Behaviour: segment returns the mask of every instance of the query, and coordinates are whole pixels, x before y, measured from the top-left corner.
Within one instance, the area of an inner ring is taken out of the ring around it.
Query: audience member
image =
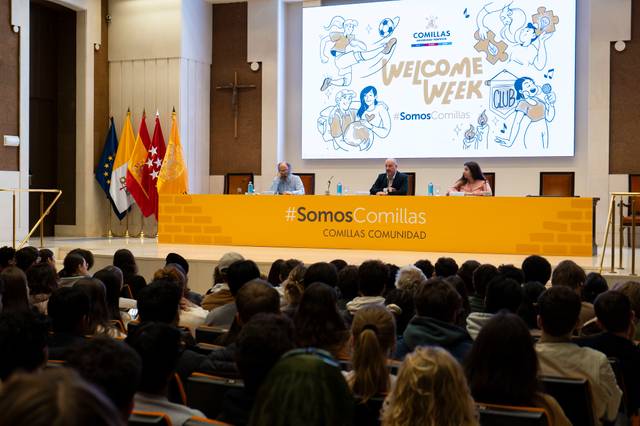
[[[481,265],[478,261],[472,260],[466,260],[460,267],[457,272],[457,274],[464,282],[466,290],[466,295],[473,295],[475,291],[473,285],[473,274],[476,269]]]
[[[173,425],[179,426],[184,424],[190,417],[195,416],[204,417],[203,413],[180,404],[170,402],[167,397],[169,384],[176,370],[182,349],[182,335],[178,329],[169,325],[161,323],[152,323],[143,325],[128,336],[126,341],[140,356],[142,363],[142,372],[139,386],[134,398],[134,410],[164,413],[169,417]]]
[[[358,267],[353,265],[347,265],[338,272],[338,278],[337,287],[339,291],[338,306],[341,311],[347,311],[347,303],[348,303],[358,296],[359,282],[359,276]]]
[[[426,259],[422,259],[424,260],[419,260],[414,263],[414,266],[418,267],[424,274],[427,279],[433,278],[432,277],[434,273],[434,267],[432,263],[428,260]]]
[[[296,266],[300,265],[304,265],[304,263],[297,259],[292,259],[285,260],[280,269],[280,274],[281,286],[284,285],[284,284],[290,273]]]
[[[509,278],[514,280],[519,284],[523,284],[525,281],[525,277],[523,271],[515,266],[511,264],[502,264],[497,268],[499,274],[505,278]]]
[[[328,425],[349,426],[353,425],[354,407],[354,400],[336,362],[328,352],[311,348],[303,348],[286,352],[271,370],[260,388],[252,410],[249,425],[256,426],[291,425],[322,426]]]
[[[536,255],[531,255],[524,260],[521,267],[524,274],[525,282],[540,282],[543,286],[547,284],[551,277],[551,270],[552,272],[551,264],[544,257]]]
[[[123,283],[123,275],[119,268],[110,265],[96,272],[93,276],[94,279],[98,279],[104,284],[106,292],[106,298],[108,319],[112,321],[121,321],[125,327],[132,318],[125,312],[121,312],[119,306],[120,295],[122,291]]]
[[[62,287],[53,292],[49,300],[48,307],[48,313],[51,323],[52,333],[48,337],[49,359],[64,360],[69,349],[84,343],[85,339],[84,335],[87,328],[89,314],[91,309],[89,296],[79,288],[69,287]]]
[[[55,259],[53,251],[49,249],[44,248],[39,250],[38,255],[39,255],[39,259],[38,263],[44,263],[48,264],[55,269]]]
[[[557,265],[552,274],[552,286],[566,286],[570,288],[581,297],[584,284],[586,280],[586,275],[583,269],[574,262],[570,260],[564,260]],[[579,331],[585,323],[594,318],[595,318],[595,312],[592,304],[582,300],[577,330]]]
[[[473,287],[473,292],[469,297],[471,313],[481,313],[485,312],[485,307],[486,287],[491,280],[498,275],[498,271],[495,266],[488,264],[483,264],[474,271],[472,279]]]
[[[415,314],[414,295],[406,290],[397,289],[393,289],[385,296],[385,304],[387,309],[394,315],[396,326],[396,337],[397,345],[399,346],[403,340],[403,335],[408,324]]]
[[[285,305],[283,309],[283,313],[292,319],[300,303],[300,301],[304,292],[304,278],[307,269],[304,264],[300,263],[290,272],[288,276],[282,284],[281,288],[283,293],[283,297]]]
[[[181,272],[185,275],[186,279],[185,283],[184,296],[187,300],[197,306],[201,305],[203,300],[203,296],[196,292],[191,290],[188,285],[189,281],[188,277],[189,269],[189,264],[187,260],[182,256],[176,253],[171,252],[167,255],[165,259],[166,262],[165,267],[169,266],[173,264],[177,265],[181,268]]]
[[[395,288],[395,283],[398,272],[400,269],[400,267],[396,265],[391,263],[386,264],[388,271],[387,278],[385,284],[385,288],[383,292],[383,296],[385,296],[387,292]]]
[[[72,286],[75,282],[81,278],[88,277],[88,269],[86,259],[79,254],[75,253],[70,253],[65,256],[63,263],[63,269],[58,274],[60,278],[59,283],[59,287],[67,287]]]
[[[448,283],[457,291],[461,298],[461,306],[460,311],[456,317],[456,324],[462,327],[466,327],[466,319],[471,311],[466,285],[464,281],[460,276],[456,274],[445,278],[445,281]]]
[[[276,288],[282,282],[280,278],[280,271],[282,266],[284,262],[284,259],[276,259],[271,265],[269,272],[267,276],[267,281]]]
[[[141,290],[138,297],[138,310],[139,318],[141,323],[152,322],[160,322],[165,324],[177,326],[180,314],[179,307],[181,296],[180,288],[175,282],[164,280],[157,280],[152,282]]]
[[[335,266],[336,269],[338,273],[345,267],[349,264],[344,260],[342,259],[335,259],[329,262],[329,263]]]
[[[590,272],[586,277],[584,285],[581,294],[582,300],[590,304],[593,304],[598,295],[607,291],[609,287],[605,278],[601,274],[594,272]]]
[[[205,296],[202,302],[202,307],[205,309],[210,311],[216,308],[229,304],[233,304],[234,298],[229,288],[228,281],[228,277],[227,273],[229,268],[233,263],[246,260],[241,254],[234,252],[226,252],[219,260],[214,270],[214,279],[215,283]]]
[[[260,278],[260,271],[257,265],[252,260],[243,260],[232,263],[227,270],[227,275],[229,291],[234,299],[242,286],[246,283],[254,279]],[[228,328],[232,326],[231,325],[237,312],[236,303],[228,303],[210,311],[205,320],[206,325]]]
[[[23,270],[15,266],[11,266],[4,269],[0,273],[0,278],[4,284],[4,290],[2,293],[2,312],[14,312],[29,311],[31,308],[29,301],[27,278]]]
[[[447,257],[439,257],[434,266],[434,277],[446,278],[456,274],[459,268],[456,262],[453,258]]]
[[[411,294],[415,294],[421,283],[427,279],[423,272],[420,269],[413,265],[408,265],[399,269],[396,275],[394,286],[395,288],[409,291]]]
[[[460,363],[472,347],[472,339],[464,328],[456,325],[457,317],[461,311],[462,304],[460,295],[451,285],[441,278],[432,278],[422,284],[415,296],[416,316],[411,320],[404,333],[403,343],[398,347],[397,356],[400,360],[408,353],[420,346],[428,345],[441,347],[451,353]]]
[[[471,392],[476,402],[481,403],[514,406],[533,406],[545,409],[549,416],[548,425],[571,425],[560,406],[554,398],[539,391],[538,374],[538,362],[532,338],[524,321],[516,315],[504,311],[495,315],[480,331],[465,362],[465,369]]]
[[[174,282],[180,290],[181,297],[180,304],[180,316],[178,326],[189,330],[194,337],[197,326],[203,325],[208,314],[206,310],[195,304],[186,298],[188,291],[188,283],[187,276],[182,268],[179,264],[169,264],[154,273],[153,280],[166,280]]]
[[[64,368],[57,368],[44,371],[39,374],[25,374],[17,375],[3,385],[0,395],[0,426],[122,426],[126,424],[121,418],[113,405],[102,393],[79,377],[73,370]]]
[[[539,331],[537,319],[538,314],[537,303],[540,296],[545,290],[545,286],[540,283],[535,281],[530,281],[522,285],[522,296],[523,294],[522,302],[516,313],[524,320],[532,335],[539,336]]]
[[[320,348],[329,352],[339,359],[349,357],[344,353],[349,333],[345,323],[337,308],[336,292],[329,286],[323,283],[314,283],[306,288],[294,318],[296,345],[301,348],[308,347]]]
[[[542,335],[536,346],[540,367],[541,374],[545,376],[568,377],[579,377],[588,379],[591,391],[594,413],[594,421],[598,426],[604,421],[612,421],[616,417],[621,399],[621,391],[617,385],[615,376],[605,354],[587,347],[581,347],[571,341],[572,333],[578,324],[581,305],[579,296],[571,287],[554,283],[553,287],[547,290],[541,295],[538,303],[539,313],[539,325],[542,331]]]
[[[142,361],[137,352],[124,342],[101,336],[90,340],[67,355],[67,366],[77,371],[83,379],[99,388],[111,401],[120,413],[123,423],[127,421],[133,409],[134,403],[134,395],[139,386],[142,369]]]
[[[285,316],[274,314],[260,313],[253,316],[242,328],[236,342],[235,361],[244,383],[244,387],[227,391],[224,397],[222,412],[218,419],[237,426],[242,426],[248,423],[250,414],[259,389],[270,371],[283,354],[294,348],[292,322]]]
[[[104,335],[115,338],[124,338],[126,335],[111,323],[108,311],[106,297],[106,290],[104,285],[100,280],[93,278],[84,278],[77,280],[73,287],[82,290],[88,296],[90,303],[90,308],[84,333],[91,336]]]
[[[624,294],[617,291],[607,291],[596,297],[594,307],[598,323],[604,332],[596,335],[580,339],[576,341],[578,345],[591,348],[603,353],[609,358],[615,358],[619,364],[624,380],[627,405],[627,413],[637,413],[640,408],[640,383],[638,379],[640,375],[640,349],[634,344],[633,339],[635,332],[635,315],[631,308],[630,299]]]
[[[637,326],[640,318],[640,282],[634,281],[626,281],[614,285],[613,290],[618,291],[624,294],[629,298],[631,305],[632,309],[634,313],[638,313],[635,318],[636,332],[633,341],[640,341],[640,327]]]
[[[0,382],[5,382],[15,371],[34,372],[44,366],[47,360],[47,325],[43,316],[27,311],[0,314]]]
[[[7,246],[0,247],[0,272],[6,267],[15,265],[15,249]]]
[[[47,263],[39,263],[30,267],[26,272],[27,281],[29,292],[29,303],[33,306],[40,312],[46,315],[47,313],[47,306],[49,298],[52,292],[58,288],[57,275],[54,267]]]
[[[501,275],[498,275],[491,280],[487,286],[485,300],[485,313],[471,313],[467,318],[467,330],[473,339],[475,339],[483,325],[487,323],[493,315],[504,309],[512,313],[516,313],[522,302],[523,296],[521,285],[513,279],[507,278]]]
[[[436,347],[419,347],[406,357],[399,371],[396,384],[387,397],[383,408],[381,425],[386,426],[400,426],[413,425],[436,426],[477,426],[476,411],[462,368],[458,362],[444,349]]]
[[[113,260],[113,266],[117,267],[122,271],[124,283],[122,297],[132,297],[133,299],[137,299],[139,292],[147,285],[146,281],[142,276],[138,275],[138,267],[135,258],[130,250],[126,249],[119,249],[114,253]]]
[[[15,266],[19,268],[24,272],[33,265],[38,262],[39,257],[39,253],[38,249],[32,246],[26,246],[21,248],[15,252]]]
[[[384,297],[382,296],[384,292],[389,269],[387,265],[378,260],[370,260],[362,263],[358,268],[359,296],[355,298],[347,304],[347,310],[352,317],[359,309],[368,306],[384,306]]]
[[[78,254],[84,258],[87,264],[87,270],[91,270],[94,264],[94,257],[92,252],[88,250],[80,248],[77,248],[72,250],[68,253],[73,254]]]
[[[310,265],[306,270],[303,282],[305,288],[311,284],[318,282],[324,283],[333,288],[336,287],[338,280],[338,275],[336,267],[333,264],[325,262],[318,262]]]

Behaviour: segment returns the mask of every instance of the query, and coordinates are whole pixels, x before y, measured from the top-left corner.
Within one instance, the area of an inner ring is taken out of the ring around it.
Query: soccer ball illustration
[[[396,21],[390,18],[384,18],[379,24],[379,34],[382,38],[386,38],[392,34],[396,27],[397,23]]]

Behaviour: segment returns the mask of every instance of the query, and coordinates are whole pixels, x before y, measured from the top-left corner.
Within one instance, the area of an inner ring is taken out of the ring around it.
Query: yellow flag
[[[158,176],[157,187],[159,194],[185,194],[188,190],[188,173],[184,159],[181,145],[176,117],[176,113],[172,112],[172,125],[171,132],[164,159]]]
[[[134,136],[131,123],[131,113],[127,112],[121,136],[113,165],[110,186],[110,195],[119,212],[124,213],[129,208],[132,203],[132,198],[128,190],[126,185],[127,165],[133,151],[134,141]]]

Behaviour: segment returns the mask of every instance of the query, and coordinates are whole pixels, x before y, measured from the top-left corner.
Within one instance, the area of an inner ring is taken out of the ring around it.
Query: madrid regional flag
[[[133,201],[126,185],[127,165],[133,151],[134,143],[134,134],[132,129],[130,112],[128,111],[126,116],[113,167],[113,171],[111,176],[110,193],[112,200],[120,213],[125,212],[131,205]]]

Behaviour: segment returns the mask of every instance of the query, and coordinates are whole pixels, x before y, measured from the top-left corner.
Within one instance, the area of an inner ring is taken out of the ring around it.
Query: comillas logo
[[[426,213],[413,211],[406,208],[397,208],[387,211],[378,211],[368,210],[362,207],[358,207],[352,210],[343,211],[321,210],[310,210],[305,207],[299,207],[293,211],[291,208],[287,209],[285,217],[287,221],[307,222],[318,223],[349,223],[372,224],[398,224],[421,225],[426,224]]]
[[[402,121],[422,121],[431,120],[432,118],[432,114],[430,113],[412,113],[400,112],[399,116],[399,120]]]
[[[414,32],[413,34],[413,38],[421,41],[427,39],[433,39],[447,37],[451,37],[451,31],[449,30],[440,31],[442,30],[435,30],[437,31],[419,32]]]

